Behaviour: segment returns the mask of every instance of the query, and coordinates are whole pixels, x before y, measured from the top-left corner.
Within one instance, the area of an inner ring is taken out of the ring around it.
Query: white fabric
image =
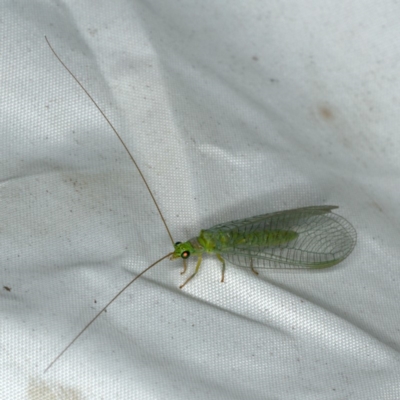
[[[1,28],[0,264],[1,272],[0,399],[400,399],[400,267],[399,263],[400,89],[400,4],[390,1],[242,1],[19,1],[1,1]],[[214,224],[264,213],[310,205],[333,204],[358,230],[358,244],[349,258],[337,266],[319,272],[261,271],[259,277],[244,269],[228,265],[225,283],[221,285],[219,260],[207,256],[198,276],[182,290],[178,288],[185,278],[180,275],[182,263],[165,260],[132,285],[45,374],[43,370],[110,298],[139,272],[173,248],[142,181],[121,144],[91,102],[54,57],[46,43],[45,35],[112,121],[142,169],[176,240],[185,241]]]

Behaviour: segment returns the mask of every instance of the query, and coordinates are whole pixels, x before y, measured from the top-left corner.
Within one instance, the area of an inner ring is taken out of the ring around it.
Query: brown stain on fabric
[[[54,389],[50,388],[44,381],[31,378],[27,390],[27,399],[32,400],[82,400],[85,398],[81,395],[80,391],[72,388],[67,388],[61,385],[57,385]]]
[[[324,106],[320,106],[318,109],[318,114],[326,121],[331,121],[335,119],[334,113],[333,112],[331,108],[325,105]]]

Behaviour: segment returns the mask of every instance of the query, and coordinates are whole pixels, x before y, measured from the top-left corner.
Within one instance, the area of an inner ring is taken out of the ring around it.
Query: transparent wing
[[[205,231],[211,235],[217,244],[215,252],[219,251],[222,257],[233,264],[244,267],[265,268],[323,268],[332,266],[344,260],[352,251],[356,243],[356,232],[352,225],[344,218],[331,212],[337,206],[314,206],[277,212],[217,225]],[[232,240],[227,244],[227,237],[233,237],[237,240]],[[265,232],[273,238],[265,240]]]

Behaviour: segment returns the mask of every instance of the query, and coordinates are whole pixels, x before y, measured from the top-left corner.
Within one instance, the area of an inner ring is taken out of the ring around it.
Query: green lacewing
[[[47,38],[45,38],[53,54],[86,94],[105,119],[122,144],[139,173],[156,207],[173,245],[174,250],[149,266],[135,277],[112,298],[48,366],[45,372],[68,350],[83,333],[109,306],[123,292],[137,279],[150,269],[161,261],[167,258],[173,259],[182,258],[184,266],[182,274],[186,272],[187,268],[186,260],[191,256],[198,257],[194,272],[188,277],[179,288],[183,288],[198,272],[202,262],[202,256],[207,253],[215,255],[221,263],[222,269],[221,283],[224,281],[225,261],[238,266],[248,268],[258,275],[257,269],[273,268],[318,269],[330,267],[343,261],[355,248],[357,235],[354,227],[344,218],[332,212],[338,206],[314,206],[281,211],[233,221],[216,225],[208,229],[201,230],[200,235],[183,243],[174,241],[162,213],[150,188],[141,170],[120,135],[89,93],[61,59],[52,47]]]

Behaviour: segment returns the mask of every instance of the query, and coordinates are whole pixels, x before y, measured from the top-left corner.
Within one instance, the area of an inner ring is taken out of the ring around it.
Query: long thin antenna
[[[140,168],[132,155],[130,151],[117,131],[111,122],[102,110],[98,105],[90,94],[61,59],[55,51],[45,35],[45,39],[48,45],[55,56],[61,64],[78,84],[99,111],[118,138],[128,154],[130,158],[134,164],[140,175],[156,207],[164,225],[168,234],[173,245],[175,243],[168,227],[166,221],[150,188]]]
[[[86,94],[107,122],[122,144],[139,173],[157,209],[172,243],[174,245],[174,241],[167,225],[164,217],[146,180],[142,172],[125,143],[111,122],[90,94],[61,59],[55,51],[45,35],[45,39],[52,52],[61,64]],[[126,289],[151,268],[163,260],[171,256],[174,253],[169,253],[158,260],[142,271],[120,290],[94,317],[75,337],[62,351],[49,365],[44,372],[47,372],[54,364],[58,360],[62,357],[62,356],[78,339],[95,321]]]
[[[171,256],[173,253],[171,252],[158,260],[145,269],[134,278],[117,293],[95,316],[75,337],[63,350],[49,365],[44,371],[44,373],[48,371],[54,364],[78,339],[94,322],[110,305],[112,303],[132,284],[140,277],[146,272],[154,266],[166,258]]]

